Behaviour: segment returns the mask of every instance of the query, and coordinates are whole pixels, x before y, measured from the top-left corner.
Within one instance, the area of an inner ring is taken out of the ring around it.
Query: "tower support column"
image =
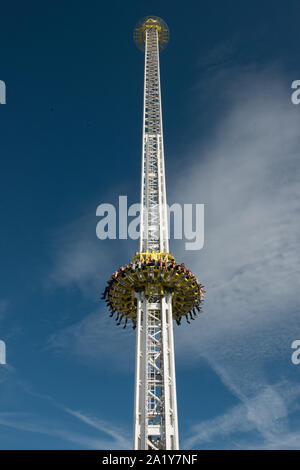
[[[175,450],[179,449],[176,390],[172,312],[172,294],[165,294],[154,298],[146,299],[144,292],[138,295],[137,308],[137,325],[136,358],[135,399],[134,434],[134,449],[151,449],[156,450],[160,449]]]

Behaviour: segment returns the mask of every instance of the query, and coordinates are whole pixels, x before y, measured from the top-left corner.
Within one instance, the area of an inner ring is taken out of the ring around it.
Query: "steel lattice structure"
[[[163,295],[156,294],[154,285],[154,291],[153,296],[147,299],[143,291],[138,295],[137,310],[137,337],[134,426],[134,449],[179,449],[178,434],[176,388],[174,357],[172,309],[171,294]],[[141,25],[137,25],[136,30],[140,31],[140,39],[144,42],[145,52],[143,126],[142,170],[141,183],[141,207],[140,252],[153,251],[168,253],[168,233],[167,218],[162,115],[159,58],[159,32],[168,27],[159,18],[151,17],[143,20]]]
[[[167,223],[166,200],[165,175],[162,118],[160,82],[159,53],[159,43],[158,30],[159,20],[154,20],[150,18],[144,23],[148,26],[145,30],[145,63],[144,86],[143,129],[142,172],[141,183],[141,217],[142,221],[140,243],[140,252],[144,252],[147,250],[154,250],[168,253],[168,242]]]
[[[203,295],[203,287],[191,272],[182,264],[176,264],[175,258],[169,253],[163,135],[160,78],[159,51],[166,46],[169,38],[169,31],[165,22],[158,17],[149,16],[140,20],[134,31],[134,39],[137,45],[145,54],[144,85],[141,196],[140,251],[136,254],[131,263],[113,273],[102,296],[106,301],[112,316],[116,313],[117,325],[125,318],[125,328],[129,319],[137,330],[136,343],[135,393],[134,410],[134,449],[160,449],[175,450],[179,449],[173,329],[173,318],[179,326],[184,315],[189,323],[200,312]]]

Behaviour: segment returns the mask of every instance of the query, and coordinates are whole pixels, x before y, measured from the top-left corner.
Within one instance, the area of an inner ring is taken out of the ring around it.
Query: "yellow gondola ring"
[[[107,302],[111,310],[119,316],[124,316],[131,319],[135,325],[136,319],[137,302],[135,294],[144,290],[146,296],[157,294],[162,295],[166,292],[172,292],[172,310],[173,318],[179,323],[182,316],[186,315],[190,312],[196,310],[200,312],[203,299],[203,287],[191,272],[182,265],[177,265],[174,256],[168,253],[153,252],[138,253],[134,256],[133,261],[125,267],[121,267],[119,272],[116,272],[109,281]]]

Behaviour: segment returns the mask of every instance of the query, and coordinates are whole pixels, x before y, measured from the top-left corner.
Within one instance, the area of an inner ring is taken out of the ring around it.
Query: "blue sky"
[[[300,367],[291,363],[291,342],[300,338],[299,311],[299,195],[300,107],[291,103],[291,82],[300,78],[299,61],[299,6],[296,1],[278,2],[263,1],[165,2],[52,2],[48,4],[30,1],[1,6],[0,77],[7,85],[7,105],[0,105],[1,159],[1,240],[0,337],[7,345],[7,365],[0,365],[0,449],[131,448],[132,436],[135,332],[116,328],[98,297],[113,269],[128,261],[137,249],[136,241],[101,241],[96,238],[96,207],[103,202],[117,203],[119,195],[127,194],[129,203],[139,202],[143,69],[143,57],[132,42],[132,31],[137,20],[151,13],[162,17],[170,27],[171,42],[161,56],[162,89],[168,202],[205,203],[205,247],[199,252],[185,251],[183,242],[171,241],[171,251],[195,272],[207,290],[203,316],[190,326],[175,327],[178,403],[181,448],[300,448]]]

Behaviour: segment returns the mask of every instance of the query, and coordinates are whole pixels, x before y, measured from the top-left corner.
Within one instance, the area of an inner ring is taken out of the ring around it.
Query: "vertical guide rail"
[[[150,28],[146,30],[145,53],[144,92],[143,119],[142,173],[141,176],[141,223],[140,252],[145,252],[148,248],[151,252],[154,248],[157,251],[168,252],[168,237],[165,178],[163,137],[160,80],[159,51],[158,32],[156,28]]]

